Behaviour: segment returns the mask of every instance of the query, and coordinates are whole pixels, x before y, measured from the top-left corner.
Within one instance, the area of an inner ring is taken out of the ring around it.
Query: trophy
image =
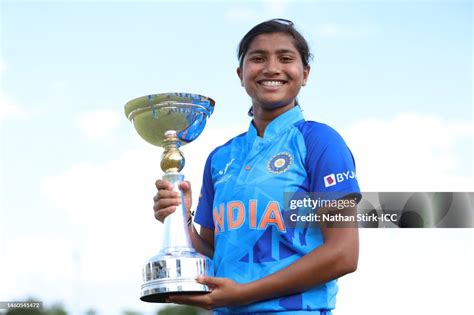
[[[179,148],[197,138],[204,128],[208,117],[212,114],[215,102],[210,98],[200,95],[185,93],[163,93],[136,98],[128,102],[125,106],[125,113],[128,119],[132,121],[137,132],[146,141],[156,146],[164,148],[160,166],[164,173],[163,178],[173,184],[174,190],[181,194],[181,205],[164,220],[164,237],[159,253],[148,260],[143,267],[143,281],[140,300],[149,302],[165,303],[167,296],[175,294],[202,294],[210,291],[206,285],[200,284],[195,280],[198,275],[213,275],[212,259],[196,252],[191,242],[188,227],[185,219],[186,213],[183,194],[178,187],[179,182],[184,181],[184,176],[180,172],[184,166],[184,157]]]

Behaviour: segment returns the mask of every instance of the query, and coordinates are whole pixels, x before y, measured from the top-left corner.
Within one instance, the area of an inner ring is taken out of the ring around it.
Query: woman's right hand
[[[156,194],[153,198],[154,202],[154,206],[153,206],[155,218],[161,222],[163,222],[166,217],[175,211],[177,207],[181,204],[181,199],[179,193],[173,190],[173,185],[169,182],[162,179],[158,179],[155,183],[157,190],[158,190]],[[192,201],[191,187],[190,182],[184,181],[179,183],[179,189],[183,192],[184,196],[184,200],[186,212],[186,219],[189,218]]]

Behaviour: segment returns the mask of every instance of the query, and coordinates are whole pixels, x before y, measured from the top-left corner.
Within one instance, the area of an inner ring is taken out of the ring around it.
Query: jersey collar
[[[251,122],[247,134],[247,141],[252,142],[257,138],[265,140],[271,139],[277,136],[286,131],[290,128],[297,122],[304,119],[301,108],[299,106],[295,106],[295,107],[291,109],[277,117],[267,125],[263,137],[257,137],[257,131],[253,123],[253,119]]]

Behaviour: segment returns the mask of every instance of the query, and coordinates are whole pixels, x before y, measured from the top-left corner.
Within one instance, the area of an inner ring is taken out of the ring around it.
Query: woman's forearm
[[[243,293],[247,297],[244,299],[251,303],[263,300],[297,293],[305,291],[354,271],[357,267],[358,253],[358,232],[356,228],[347,228],[339,229],[335,228],[329,233],[341,233],[346,235],[340,235],[320,246],[282,270],[261,279],[245,284]]]
[[[206,240],[201,237],[194,226],[194,224],[190,224],[189,227],[189,232],[192,243],[197,252],[209,257],[212,258],[214,253],[214,249]]]

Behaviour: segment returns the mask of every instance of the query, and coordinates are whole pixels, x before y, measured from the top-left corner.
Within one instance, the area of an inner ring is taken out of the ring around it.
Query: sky
[[[464,1],[168,1],[21,1],[0,0],[0,283],[0,301],[19,300],[31,296],[50,304],[61,301],[73,315],[83,314],[89,308],[111,315],[126,309],[152,314],[159,306],[138,301],[142,263],[159,250],[161,226],[153,217],[154,181],[162,175],[159,166],[161,150],[142,141],[122,112],[126,102],[142,95],[166,92],[191,92],[212,97],[216,102],[215,110],[200,138],[183,148],[186,157],[185,176],[192,184],[194,197],[200,189],[204,161],[212,149],[247,129],[251,119],[246,115],[251,102],[236,76],[238,42],[253,25],[274,17],[291,19],[307,39],[314,57],[308,84],[300,92],[299,101],[307,119],[327,123],[342,134],[355,157],[359,181],[362,191],[474,191],[474,124],[472,96],[472,1]],[[468,293],[472,291],[474,254],[473,229],[362,229],[359,270],[341,279],[336,314],[428,314],[465,313],[473,308]]]

